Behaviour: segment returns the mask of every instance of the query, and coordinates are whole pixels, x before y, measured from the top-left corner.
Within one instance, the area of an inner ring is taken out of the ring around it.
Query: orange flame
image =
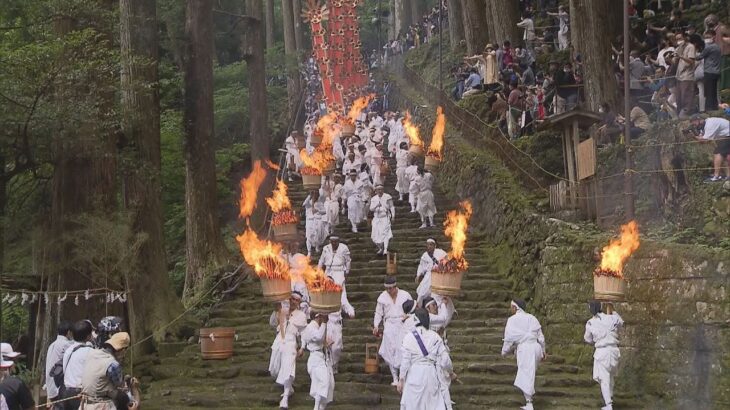
[[[444,143],[444,135],[446,123],[446,119],[445,115],[441,106],[437,106],[437,115],[435,124],[432,133],[432,138],[430,146],[426,155],[430,155],[439,159],[441,159],[443,145]]]
[[[331,148],[334,141],[334,136],[337,131],[339,126],[337,122],[338,118],[338,113],[334,111],[330,111],[327,115],[321,117],[318,121],[315,129],[322,133],[323,138],[320,144],[317,149]]]
[[[444,223],[446,236],[451,237],[451,250],[446,259],[453,262],[459,270],[464,270],[468,268],[468,264],[464,257],[464,249],[467,237],[466,233],[468,228],[468,223],[473,212],[471,202],[467,200],[459,203],[461,210],[453,210],[448,212]]]
[[[310,155],[306,149],[301,149],[300,154],[303,166],[300,173],[307,175],[322,175],[324,170],[330,168],[334,165],[335,157],[331,151],[316,150]]]
[[[291,203],[287,195],[288,188],[286,184],[283,180],[278,180],[276,189],[272,193],[272,198],[266,198],[266,202],[274,213],[280,212],[284,210],[291,209]]]
[[[412,118],[409,112],[407,111],[405,116],[403,120],[403,125],[405,132],[409,139],[411,145],[415,145],[423,147],[424,145],[423,141],[420,136],[420,131],[418,127],[411,121]]]
[[[331,278],[327,277],[323,269],[318,266],[311,266],[307,263],[307,267],[303,270],[302,275],[309,291],[312,292],[334,292],[341,291],[342,287],[336,284]]]
[[[248,226],[245,231],[240,235],[236,236],[240,249],[246,263],[252,266],[257,275],[261,278],[274,279],[290,279],[288,263],[280,256],[282,245],[266,240],[259,239],[256,233]]]
[[[252,170],[248,177],[241,180],[240,185],[241,192],[240,201],[240,209],[239,216],[242,218],[250,217],[256,207],[257,195],[259,189],[266,177],[266,172],[260,160],[256,160],[253,165]]]
[[[600,268],[596,271],[615,273],[617,277],[622,277],[623,266],[628,257],[639,248],[640,244],[638,225],[636,221],[631,221],[621,227],[621,233],[620,237],[611,241],[610,244],[603,248]]]
[[[280,170],[280,167],[276,164],[271,161],[272,160],[266,159],[265,162],[266,164],[271,170],[278,171]]]
[[[353,125],[361,113],[375,97],[375,94],[368,94],[370,95],[363,96],[356,99],[353,103],[348,113],[348,117],[350,121]]]

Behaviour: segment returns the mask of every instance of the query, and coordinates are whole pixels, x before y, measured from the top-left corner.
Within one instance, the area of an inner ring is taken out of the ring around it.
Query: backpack
[[[60,359],[55,363],[49,372],[49,376],[52,377],[55,385],[60,388],[64,386],[64,367],[63,358],[64,354],[62,354]],[[69,357],[69,362],[70,362],[72,355],[78,350],[83,347],[91,347],[86,345],[82,344],[73,349]],[[0,410],[4,410],[3,409],[0,405]]]

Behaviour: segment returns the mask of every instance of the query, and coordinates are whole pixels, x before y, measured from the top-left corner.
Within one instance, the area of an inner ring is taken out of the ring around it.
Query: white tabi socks
[[[386,238],[384,241],[383,246],[383,253],[384,255],[388,253],[388,249],[389,239]]]
[[[290,378],[284,383],[284,391],[279,406],[281,408],[288,408],[288,400],[290,396],[294,393],[292,385],[293,385],[293,380],[294,379]]]
[[[428,219],[431,227],[435,226],[433,216],[429,216]]]
[[[390,370],[393,380],[394,381],[390,384],[393,386],[395,386],[397,385],[399,381],[398,372],[398,368],[396,368],[392,366],[389,365]]]
[[[534,410],[532,402],[532,396],[527,394],[523,393],[524,396],[526,401],[526,405],[520,408],[523,410]]]
[[[607,380],[600,380],[600,384],[602,396],[607,406],[602,407],[602,410],[612,410],[612,392],[611,379]]]

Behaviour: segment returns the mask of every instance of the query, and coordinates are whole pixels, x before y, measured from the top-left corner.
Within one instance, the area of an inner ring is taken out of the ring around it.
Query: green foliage
[[[27,334],[29,317],[27,307],[19,306],[16,300],[15,304],[2,303],[2,342],[12,342],[17,339],[21,334]]]

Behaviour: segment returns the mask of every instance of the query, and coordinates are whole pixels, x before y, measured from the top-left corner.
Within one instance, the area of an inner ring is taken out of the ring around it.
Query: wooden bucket
[[[440,273],[432,270],[431,275],[431,292],[444,296],[456,297],[460,295],[461,284],[462,280],[463,272],[445,273]]]
[[[411,145],[409,149],[409,154],[410,154],[415,157],[423,157],[424,155],[424,150],[423,146],[419,145]]]
[[[364,370],[366,374],[375,374],[379,373],[379,362],[378,355],[379,345],[376,343],[366,343],[365,348],[365,363]]]
[[[220,328],[201,328],[199,332],[199,339],[201,347],[201,355],[203,360],[217,360],[230,358],[233,354],[233,347],[235,335],[235,328],[218,327]]]
[[[327,176],[331,176],[335,173],[336,167],[336,165],[334,161],[332,161],[322,171],[323,175]]]
[[[271,302],[277,302],[287,300],[291,294],[291,284],[290,280],[278,278],[276,279],[264,278],[260,278],[261,280],[262,291],[264,299]]]
[[[386,255],[386,274],[389,275],[396,275],[397,273],[397,253],[393,253],[389,252]]]
[[[306,189],[318,189],[321,185],[321,175],[310,175],[302,174],[302,179],[303,187]]]
[[[321,144],[323,138],[322,134],[314,131],[310,137],[310,144],[312,147],[316,147]]]
[[[310,301],[309,306],[313,311],[327,313],[339,312],[341,308],[341,298],[342,292],[340,291],[335,292],[329,291],[313,291],[309,290]]]
[[[306,138],[303,136],[299,135],[296,139],[297,146],[299,150],[304,149],[306,146]]]
[[[344,124],[342,127],[342,136],[345,137],[351,136],[354,135],[355,131],[355,126],[350,124]]]
[[[624,279],[610,276],[594,276],[594,299],[601,301],[621,301],[625,300],[626,287],[626,283]]]
[[[441,161],[435,157],[431,155],[429,155],[425,157],[424,168],[428,170],[429,172],[433,172],[437,170],[439,166]]]
[[[284,241],[294,239],[297,237],[297,224],[293,223],[277,225],[272,225],[273,232],[274,234],[274,238],[278,241]]]

